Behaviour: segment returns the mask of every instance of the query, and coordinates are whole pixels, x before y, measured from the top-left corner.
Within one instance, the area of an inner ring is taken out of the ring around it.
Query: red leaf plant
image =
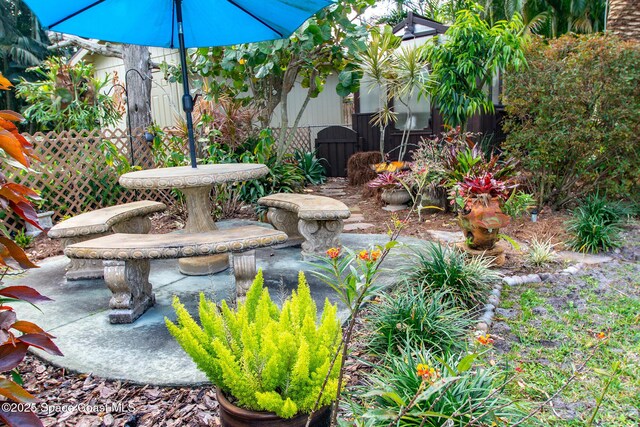
[[[0,410],[0,420],[10,426],[30,427],[43,425],[35,413],[27,409],[39,400],[18,384],[20,376],[16,369],[23,360],[31,346],[52,354],[62,356],[61,352],[52,340],[53,336],[34,323],[24,320],[18,320],[12,304],[20,301],[32,304],[50,300],[29,286],[3,286],[2,279],[5,273],[17,265],[24,269],[37,267],[17,244],[0,231],[0,269],[4,269],[0,276],[0,395],[4,398],[4,402],[14,402],[20,404],[13,408],[4,404]],[[21,115],[12,111],[0,110],[0,148],[5,154],[3,158],[8,164],[7,158],[24,168],[29,168],[32,160],[38,160],[31,144],[19,132],[14,122],[20,122],[24,120]],[[38,198],[38,194],[33,190],[23,185],[11,182],[0,171],[0,209],[10,209],[27,222],[39,228],[36,213],[31,201]],[[9,90],[12,84],[0,73],[0,90]]]

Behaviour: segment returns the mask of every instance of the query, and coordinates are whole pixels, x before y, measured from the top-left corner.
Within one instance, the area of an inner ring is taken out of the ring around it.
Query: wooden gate
[[[327,177],[346,177],[347,162],[350,156],[361,150],[361,143],[360,139],[355,131],[349,128],[342,126],[330,126],[318,132],[315,142],[318,152],[318,157],[325,159],[324,163]]]

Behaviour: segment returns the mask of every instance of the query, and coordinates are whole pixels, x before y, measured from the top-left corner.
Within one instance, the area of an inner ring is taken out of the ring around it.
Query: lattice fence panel
[[[123,188],[117,183],[118,175],[113,166],[107,164],[101,143],[108,140],[116,149],[117,153],[125,158],[131,165],[143,169],[159,167],[155,159],[164,158],[173,151],[189,152],[187,146],[174,146],[169,140],[172,131],[165,129],[165,139],[154,147],[151,142],[146,141],[143,130],[135,130],[130,137],[127,131],[119,129],[105,129],[90,131],[65,131],[58,133],[47,133],[23,134],[26,138],[32,142],[41,161],[33,165],[34,171],[21,172],[11,171],[4,171],[9,179],[40,191],[45,202],[41,209],[54,211],[53,222],[88,211],[112,205],[140,200],[156,200],[172,206],[176,200],[171,190],[131,190]],[[293,141],[287,152],[304,151],[311,151],[311,128],[301,127],[296,129]],[[14,233],[24,229],[23,221],[13,214],[3,219],[9,232]],[[274,138],[278,137],[280,129],[273,129]]]
[[[9,179],[24,184],[41,192],[44,203],[41,209],[54,211],[54,222],[83,212],[117,204],[146,199],[160,201],[166,204],[172,204],[175,200],[170,191],[154,190],[131,190],[123,188],[117,183],[118,175],[114,168],[108,165],[100,143],[106,140],[110,141],[119,153],[135,165],[142,168],[155,167],[150,145],[144,138],[143,132],[135,132],[133,141],[124,130],[70,131],[64,131],[58,134],[51,132],[46,134],[40,133],[24,136],[32,142],[41,161],[33,165],[34,171],[23,172],[5,171]],[[16,232],[24,228],[23,221],[14,215],[5,218],[5,224],[9,232]]]
[[[291,144],[288,148],[287,153],[293,154],[296,151],[308,152],[313,150],[312,149],[311,132],[310,127],[299,127],[295,129],[295,133]],[[279,136],[281,129],[279,128],[273,128],[272,131],[273,137],[277,140]],[[294,130],[290,127],[287,132],[291,132]]]

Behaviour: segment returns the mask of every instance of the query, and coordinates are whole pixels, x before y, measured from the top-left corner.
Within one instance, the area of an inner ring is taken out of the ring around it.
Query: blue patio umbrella
[[[191,162],[192,167],[197,167],[192,123],[193,99],[190,94],[186,70],[186,48],[195,47],[221,46],[283,38],[288,37],[312,15],[333,2],[333,0],[67,0],[63,1],[41,0],[24,0],[45,27],[53,31],[106,41],[169,48],[178,47],[183,74],[183,108],[186,114]]]

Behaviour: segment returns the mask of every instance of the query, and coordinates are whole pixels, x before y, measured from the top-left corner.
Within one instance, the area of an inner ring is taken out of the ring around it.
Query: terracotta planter
[[[405,209],[407,208],[406,203],[411,200],[411,196],[409,192],[403,188],[395,188],[391,189],[385,189],[382,193],[381,197],[383,201],[387,203],[386,210],[392,210],[392,211]]]
[[[498,198],[493,198],[487,204],[480,200],[474,199],[467,201],[464,208],[458,213],[459,224],[465,234],[466,242],[470,248],[478,250],[492,249],[498,239],[499,229],[509,224],[510,218],[506,215],[502,213]]]
[[[238,407],[229,402],[221,391],[217,388],[216,395],[219,405],[221,422],[223,427],[267,427],[271,426],[276,427],[305,427],[308,418],[308,414],[301,414],[289,419],[284,419],[273,413],[252,411]],[[314,415],[309,426],[316,427],[328,427],[330,423],[331,407],[327,406],[318,410]]]

